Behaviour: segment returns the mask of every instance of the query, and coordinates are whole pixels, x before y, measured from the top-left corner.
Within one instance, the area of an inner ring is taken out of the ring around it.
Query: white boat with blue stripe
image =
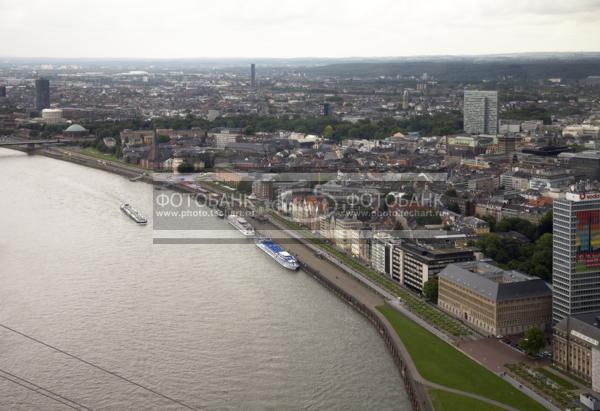
[[[257,238],[256,242],[256,246],[262,250],[281,265],[287,269],[292,270],[296,270],[299,268],[299,264],[296,258],[278,244],[269,238]]]

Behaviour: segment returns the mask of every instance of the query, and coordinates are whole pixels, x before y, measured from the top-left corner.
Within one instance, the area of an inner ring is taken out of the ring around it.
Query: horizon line
[[[383,55],[361,56],[306,56],[284,57],[260,56],[215,56],[179,57],[130,57],[90,56],[84,57],[62,56],[12,56],[0,55],[0,59],[5,60],[15,59],[64,60],[72,59],[79,60],[185,60],[289,60],[333,60],[356,59],[387,59],[428,58],[441,57],[445,58],[460,57],[497,57],[521,55],[540,55],[545,54],[554,55],[577,54],[598,54],[600,57],[600,50],[596,51],[580,51],[530,51],[487,53],[478,54],[476,53],[454,54],[425,54],[403,55]]]

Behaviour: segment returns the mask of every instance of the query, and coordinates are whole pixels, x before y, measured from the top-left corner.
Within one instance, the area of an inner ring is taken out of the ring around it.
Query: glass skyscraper
[[[38,110],[42,110],[50,106],[50,89],[49,80],[42,78],[35,80],[35,108]]]

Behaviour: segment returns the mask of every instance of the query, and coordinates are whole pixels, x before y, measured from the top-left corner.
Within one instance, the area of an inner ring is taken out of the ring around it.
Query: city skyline
[[[287,1],[258,0],[249,4],[238,1],[208,5],[185,1],[174,4],[149,4],[136,0],[124,2],[107,1],[99,5],[89,4],[83,11],[77,2],[64,0],[48,3],[35,0],[2,2],[0,11],[5,18],[0,34],[14,40],[0,45],[0,57],[129,58],[322,57],[428,56],[433,55],[474,55],[531,52],[588,52],[599,51],[596,40],[600,35],[600,28],[595,23],[600,16],[600,1],[583,0],[566,3],[555,1],[528,1],[476,2],[465,0],[450,3],[434,0],[419,4],[403,1],[375,0],[367,5],[357,2],[332,2],[324,4],[311,0],[299,4]]]
[[[97,409],[295,409],[408,411],[600,409],[600,42],[600,0],[424,0],[319,1],[265,0],[219,2],[116,0],[83,3],[72,0],[1,0],[0,53],[0,219],[1,301],[0,410]]]

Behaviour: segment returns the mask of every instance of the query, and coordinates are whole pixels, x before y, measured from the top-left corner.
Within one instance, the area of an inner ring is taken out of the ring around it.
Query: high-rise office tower
[[[553,268],[552,272],[553,286],[553,322],[555,323],[570,315],[600,310],[600,193],[581,192],[568,192],[565,199],[555,199],[553,206]]]
[[[408,90],[404,90],[403,95],[402,109],[406,111],[409,107],[409,94]]]
[[[463,107],[464,117],[464,131],[473,134],[498,134],[498,95],[497,91],[486,91],[464,90],[464,103]]]
[[[251,65],[251,86],[252,88],[256,88],[256,70],[255,65],[253,62]]]
[[[37,110],[41,110],[50,106],[50,89],[49,80],[40,78],[35,81],[35,107]]]
[[[329,103],[324,103],[323,106],[323,116],[327,117],[331,115],[331,108]]]
[[[6,86],[2,85],[0,85],[0,97],[6,97]]]

